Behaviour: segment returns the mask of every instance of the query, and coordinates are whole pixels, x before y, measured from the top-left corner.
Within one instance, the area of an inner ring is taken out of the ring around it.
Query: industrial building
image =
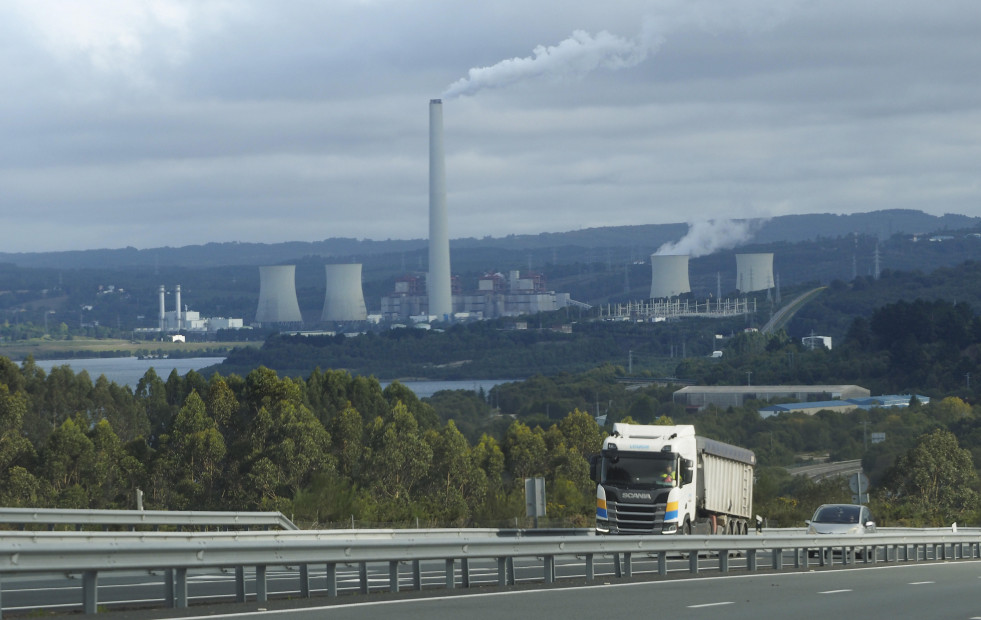
[[[166,289],[164,285],[160,285],[158,291],[159,299],[158,326],[154,328],[140,328],[134,331],[144,336],[167,333],[188,332],[215,332],[222,329],[240,329],[244,327],[243,319],[239,318],[213,317],[201,317],[199,312],[190,310],[182,302],[181,287],[178,283],[174,290],[174,310],[166,311]]]
[[[362,264],[327,264],[325,268],[326,283],[325,300],[321,320],[325,322],[342,322],[363,321],[367,320],[367,312],[362,289]]]
[[[803,413],[807,415],[813,415],[821,411],[828,411],[845,413],[859,409],[867,410],[875,408],[903,408],[908,407],[912,397],[909,393],[904,395],[883,395],[874,397],[852,398],[840,400],[792,403],[773,405],[759,409],[760,417],[766,418],[783,413]],[[917,395],[917,400],[924,404],[929,403],[929,397]]]
[[[853,398],[868,398],[871,390],[855,385],[760,385],[758,386],[688,386],[674,392],[673,401],[690,409],[701,410],[711,405],[723,408],[743,406],[749,400],[769,401],[778,398],[803,402],[814,401],[843,400]]]
[[[506,276],[498,272],[489,273],[479,278],[474,289],[465,293],[457,280],[453,280],[450,319],[461,320],[475,320],[524,315],[556,310],[580,303],[572,301],[568,293],[558,293],[547,290],[544,275],[530,272],[523,274],[514,269]],[[424,288],[426,283],[416,276],[406,276],[396,281],[394,291],[381,299],[381,314],[385,320],[394,321],[413,320],[417,322],[428,322],[434,320],[446,320],[446,316],[430,312],[428,304],[431,297],[427,296]]]
[[[295,283],[295,265],[260,266],[260,286],[258,306],[255,317],[255,323],[262,326],[297,327],[302,326],[302,318],[297,299]]]

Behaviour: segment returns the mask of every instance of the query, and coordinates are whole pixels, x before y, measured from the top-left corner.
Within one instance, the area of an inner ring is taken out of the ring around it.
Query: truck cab
[[[748,518],[751,511],[752,482],[755,457],[751,451],[697,436],[692,425],[661,426],[622,424],[614,424],[613,433],[604,440],[601,453],[590,459],[591,478],[597,483],[596,532],[602,534],[640,534],[743,533],[748,530]]]

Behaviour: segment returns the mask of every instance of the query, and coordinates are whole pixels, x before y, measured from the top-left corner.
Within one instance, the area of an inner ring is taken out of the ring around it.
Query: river
[[[135,357],[118,357],[114,358],[98,358],[51,360],[36,360],[34,364],[48,372],[55,366],[68,365],[76,373],[86,370],[93,381],[103,374],[109,381],[135,389],[139,381],[151,366],[164,381],[174,369],[182,376],[191,370],[196,370],[221,363],[224,358],[220,357],[170,358],[143,359]],[[406,381],[402,382],[420,398],[428,397],[441,390],[468,390],[476,392],[483,388],[485,392],[496,385],[513,381],[514,380],[460,380],[458,381]],[[391,382],[381,381],[382,388]]]

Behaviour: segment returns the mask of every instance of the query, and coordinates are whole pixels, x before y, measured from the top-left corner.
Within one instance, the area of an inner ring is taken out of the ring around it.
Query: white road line
[[[933,581],[922,581],[920,582],[911,582],[907,585],[919,585],[934,584],[937,582]]]
[[[724,602],[709,603],[696,605],[689,605],[688,608],[700,608],[718,606],[734,604],[734,602],[728,601]]]
[[[854,590],[848,589],[839,589],[841,590],[836,590],[817,592],[820,594],[829,594],[844,593],[851,592]]]

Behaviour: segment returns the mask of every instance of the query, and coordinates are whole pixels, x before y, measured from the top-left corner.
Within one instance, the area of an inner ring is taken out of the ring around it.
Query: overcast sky
[[[102,248],[180,246],[212,242],[312,241],[338,236],[373,239],[424,238],[428,233],[428,101],[443,96],[451,238],[566,231],[600,226],[684,222],[818,212],[849,213],[891,208],[981,215],[981,3],[977,0],[809,0],[496,1],[422,0],[3,0],[0,8],[0,252]]]

